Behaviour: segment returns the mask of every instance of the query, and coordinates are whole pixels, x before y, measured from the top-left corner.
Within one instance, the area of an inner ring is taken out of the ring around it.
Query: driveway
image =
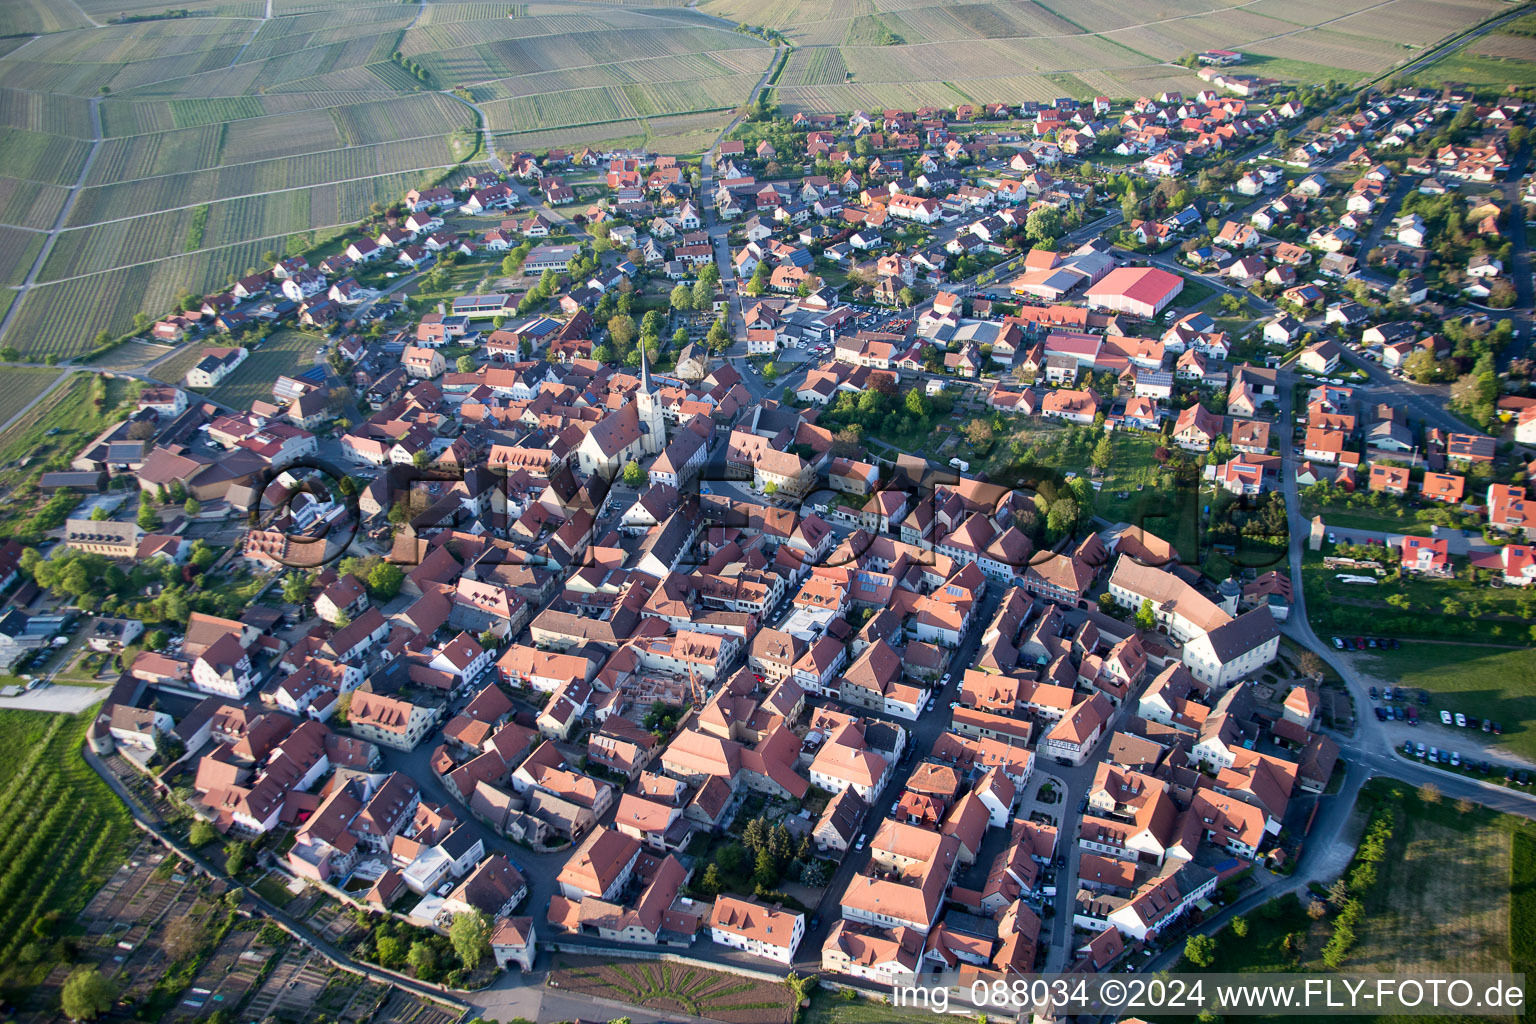
[[[66,714],[77,714],[87,710],[103,700],[109,691],[110,687],[79,686],[60,684],[53,684],[24,692],[14,697],[0,697],[0,709],[39,711]]]

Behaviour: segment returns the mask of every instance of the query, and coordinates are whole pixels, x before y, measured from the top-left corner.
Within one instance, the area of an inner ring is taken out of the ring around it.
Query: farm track
[[[18,294],[0,321],[0,340],[4,339],[6,334],[41,270],[73,208],[100,150],[103,139],[102,121],[100,111],[100,97],[92,97],[89,102],[93,136],[91,149],[73,186],[69,188],[69,193],[33,264],[22,284],[16,288]]]

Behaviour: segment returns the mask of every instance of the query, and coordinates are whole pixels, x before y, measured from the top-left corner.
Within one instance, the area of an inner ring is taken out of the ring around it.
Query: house
[[[247,359],[248,351],[242,347],[204,348],[201,359],[187,372],[185,379],[188,386],[195,388],[214,388]]]
[[[1178,446],[1189,450],[1208,451],[1216,439],[1224,433],[1222,417],[1208,411],[1199,403],[1180,411],[1171,437]]]
[[[1452,572],[1448,540],[1444,538],[1435,539],[1411,536],[1405,536],[1400,539],[1401,564],[1404,571],[1428,575],[1449,576]]]
[[[1315,374],[1327,376],[1336,369],[1342,356],[1342,349],[1335,341],[1325,339],[1307,347],[1298,358],[1298,364],[1302,369]]]
[[[710,932],[713,941],[768,960],[787,965],[792,963],[794,954],[805,934],[804,914],[763,905],[757,902],[722,894],[717,897],[710,918]]]

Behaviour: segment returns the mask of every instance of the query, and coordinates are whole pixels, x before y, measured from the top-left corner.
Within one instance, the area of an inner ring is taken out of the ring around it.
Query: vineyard
[[[37,182],[0,177],[0,224],[39,229],[46,229],[52,227],[67,198],[67,189]]]
[[[103,328],[120,335],[132,329],[134,314],[142,311],[155,316],[166,311],[183,288],[202,295],[226,285],[229,274],[260,264],[260,255],[269,249],[287,253],[289,236],[248,240],[223,249],[170,257],[151,263],[84,276],[38,287],[26,293],[7,337],[30,356],[39,357],[51,352],[63,358],[88,351],[92,337]],[[167,244],[178,250],[186,237],[172,234]],[[327,234],[317,231],[317,239]]]
[[[389,144],[310,154],[290,158],[155,177],[83,190],[70,214],[69,226],[82,226],[122,215],[127,211],[146,213],[198,202],[214,201],[281,189],[320,186],[451,165],[454,161],[446,140],[433,137],[404,146]],[[343,211],[342,220],[355,216],[356,211]]]
[[[22,282],[40,250],[43,243],[44,234],[14,228],[0,227],[0,285],[14,285]]]
[[[0,877],[0,960],[13,965],[22,946],[35,940],[32,926],[52,911],[72,920],[120,861],[135,833],[126,810],[101,778],[85,763],[81,751],[89,716],[71,716],[0,710],[0,740],[10,754],[0,772],[0,856],[5,867]]]

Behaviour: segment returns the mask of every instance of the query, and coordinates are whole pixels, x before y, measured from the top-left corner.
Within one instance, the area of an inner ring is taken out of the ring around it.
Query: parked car
[[[1412,756],[1415,747],[1411,741],[1405,741],[1403,745],[1403,753],[1407,756]]]
[[[1450,765],[1453,767],[1458,767],[1461,763],[1459,752],[1453,751],[1450,756]]]
[[[1371,699],[1376,699],[1378,695],[1377,687],[1371,685],[1368,692]]]
[[[1372,708],[1378,721],[1386,721],[1387,717],[1386,710],[1379,706],[1377,706]]]
[[[1419,724],[1418,708],[1409,705],[1406,710],[1407,718],[1411,725],[1416,726]]]
[[[857,839],[855,845],[855,850],[863,850],[865,847],[867,839],[866,835],[860,835]]]
[[[1336,650],[1344,650],[1344,642],[1338,637],[1332,637],[1332,643]]]
[[[1451,714],[1448,710],[1442,709],[1440,713],[1440,717],[1442,724],[1449,726],[1453,724],[1453,720]]]
[[[1439,759],[1439,753],[1438,748],[1431,746],[1429,749],[1427,760],[1431,763],[1437,763]]]
[[[1406,718],[1406,714],[1404,708],[1399,706],[1393,708],[1393,715],[1396,721],[1402,721]]]
[[[1416,743],[1416,756],[1422,759],[1426,754],[1426,745],[1422,742]]]
[[[1496,721],[1492,723],[1492,731],[1494,735],[1502,735],[1502,728],[1499,722]]]
[[[1513,782],[1515,778],[1515,770],[1511,765],[1505,769],[1503,778],[1507,782]]]
[[[1520,770],[1517,772],[1516,781],[1519,786],[1527,786],[1530,782],[1530,773],[1526,770]]]
[[[1467,721],[1466,716],[1462,713],[1459,712],[1454,715],[1456,725],[1461,728],[1465,728],[1467,725]]]
[[[1483,719],[1481,725],[1481,731],[1487,733],[1491,731],[1492,724],[1490,720],[1486,719]]]

